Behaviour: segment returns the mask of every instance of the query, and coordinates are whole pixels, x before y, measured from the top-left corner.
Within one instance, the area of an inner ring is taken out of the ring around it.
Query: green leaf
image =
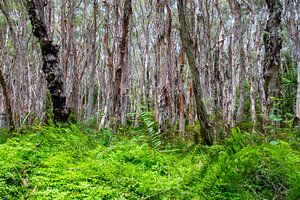
[[[280,142],[274,141],[270,141],[270,144],[275,146],[276,145]]]

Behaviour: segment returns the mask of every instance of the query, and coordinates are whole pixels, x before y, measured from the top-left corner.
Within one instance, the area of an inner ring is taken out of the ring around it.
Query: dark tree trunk
[[[280,53],[282,45],[281,30],[280,26],[281,22],[282,6],[280,0],[266,0],[269,16],[263,38],[264,40],[265,51],[264,66],[264,73],[266,98],[269,102],[270,97],[274,96],[278,96],[280,91],[279,83],[280,63]]]
[[[68,118],[69,114],[68,110],[66,107],[66,98],[64,92],[64,88],[63,75],[62,71],[59,67],[59,59],[58,55],[59,51],[59,46],[54,44],[52,39],[47,28],[47,23],[46,25],[43,11],[45,6],[41,0],[28,0],[28,11],[29,17],[31,22],[33,35],[37,37],[41,48],[42,55],[43,65],[42,69],[46,77],[47,83],[47,87],[50,92],[52,100],[53,111],[54,117],[55,122],[66,122]]]
[[[280,26],[281,22],[282,6],[280,0],[266,0],[269,15],[265,31],[263,37],[264,44],[265,48],[264,65],[264,70],[263,74],[265,82],[264,84],[265,96],[266,101],[264,115],[262,125],[263,129],[269,122],[268,118],[270,113],[270,110],[274,103],[271,101],[271,97],[279,97],[280,93],[280,86],[279,82],[280,74],[280,52],[282,47],[281,28]]]
[[[13,119],[13,114],[10,102],[10,96],[8,91],[7,88],[6,82],[5,82],[3,74],[1,68],[0,71],[0,86],[1,86],[4,98],[5,107],[6,115],[7,115],[6,119],[9,125],[9,129],[12,130],[15,128],[14,122]]]
[[[202,90],[201,86],[200,81],[199,71],[196,65],[195,57],[194,52],[195,52],[194,48],[195,46],[191,37],[189,31],[186,18],[185,19],[184,6],[184,0],[178,0],[177,4],[178,8],[178,13],[180,25],[181,25],[180,30],[180,35],[184,49],[188,59],[189,66],[190,66],[193,84],[193,90],[195,95],[197,112],[198,119],[200,123],[201,129],[201,135],[203,144],[208,145],[212,145],[213,141],[212,140],[212,130],[210,125],[208,121],[208,115],[203,102],[202,97]]]

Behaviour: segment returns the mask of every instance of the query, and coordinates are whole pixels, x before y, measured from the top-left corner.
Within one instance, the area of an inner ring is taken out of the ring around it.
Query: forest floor
[[[275,140],[271,141],[250,137],[237,131],[228,139],[224,145],[215,145],[211,147],[203,147],[195,145],[188,145],[178,148],[165,146],[157,149],[151,147],[146,136],[142,135],[129,138],[123,137],[114,137],[111,133],[87,131],[75,125],[60,128],[49,126],[44,127],[36,126],[19,131],[12,137],[0,132],[0,199],[138,199],[292,199],[296,200],[300,199],[300,150],[298,141],[289,142],[281,140]]]

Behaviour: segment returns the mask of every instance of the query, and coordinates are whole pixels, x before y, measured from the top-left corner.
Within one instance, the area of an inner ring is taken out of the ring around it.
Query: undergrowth
[[[142,137],[135,136],[130,139],[126,138],[116,137],[108,130],[97,132],[84,129],[75,125],[71,125],[67,127],[60,127],[48,126],[44,127],[36,126],[22,132],[12,138],[7,138],[4,134],[0,134],[0,191],[0,199],[287,199],[296,200],[300,198],[300,160],[299,151],[291,146],[288,142],[281,140],[264,141],[234,129],[231,137],[227,139],[225,145],[216,145],[209,147],[190,146],[175,150],[164,150],[161,146],[158,150]]]

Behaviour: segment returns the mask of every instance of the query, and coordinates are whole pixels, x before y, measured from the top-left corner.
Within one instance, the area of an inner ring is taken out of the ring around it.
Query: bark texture
[[[178,0],[177,4],[178,8],[178,14],[180,25],[181,25],[180,30],[180,35],[183,46],[188,59],[188,61],[190,68],[192,77],[193,85],[193,89],[196,101],[196,107],[198,119],[200,123],[201,129],[201,133],[202,141],[204,145],[211,145],[213,144],[211,127],[208,121],[208,115],[202,99],[202,90],[200,80],[199,70],[196,65],[195,57],[194,52],[195,52],[194,47],[194,43],[189,32],[184,10],[185,8],[184,4],[184,0]]]
[[[132,13],[132,5],[131,0],[126,0],[124,4],[124,7],[122,19],[122,30],[121,37],[119,43],[119,62],[117,68],[115,72],[114,93],[113,99],[115,116],[117,123],[119,123],[121,119],[121,85],[122,77],[124,69],[126,66],[126,56],[128,52],[128,36],[130,17]]]
[[[289,35],[289,40],[291,48],[292,55],[294,60],[297,64],[297,93],[295,109],[295,114],[297,118],[299,126],[300,124],[300,35],[299,31],[300,23],[300,1],[298,0],[287,0],[286,3],[286,9],[287,27]]]
[[[59,46],[54,44],[52,39],[49,33],[45,19],[43,9],[44,11],[44,1],[38,0],[28,0],[28,12],[32,27],[33,36],[37,37],[41,48],[43,65],[42,69],[46,77],[47,83],[47,87],[50,92],[52,100],[54,119],[57,122],[66,122],[68,118],[69,114],[66,105],[66,98],[64,92],[64,88],[63,75],[62,71],[59,67],[59,59],[58,55],[59,51]]]
[[[95,105],[94,98],[94,94],[95,86],[94,88],[95,83],[96,69],[97,65],[96,60],[96,53],[97,49],[96,48],[97,30],[98,26],[97,22],[98,8],[98,2],[95,0],[93,2],[93,22],[92,43],[91,47],[92,51],[92,57],[90,70],[89,83],[88,103],[87,106],[87,117],[92,117],[94,109],[94,103]]]
[[[245,85],[246,81],[245,76],[246,67],[245,62],[245,56],[243,38],[243,30],[242,21],[241,4],[236,0],[229,0],[231,12],[232,12],[234,19],[233,38],[234,52],[233,50],[234,55],[233,62],[233,68],[238,72],[236,78],[239,80],[235,80],[234,84],[238,85],[239,90],[240,92],[237,112],[232,114],[237,117],[236,118],[237,122],[241,122],[244,118],[245,108],[245,95],[246,97]],[[231,106],[235,107],[235,104]],[[232,86],[235,87],[236,89],[236,86]]]
[[[269,16],[263,38],[264,40],[265,51],[264,64],[264,78],[265,80],[264,87],[266,94],[266,99],[270,104],[270,97],[275,97],[279,95],[280,91],[279,81],[280,67],[280,53],[282,45],[281,30],[280,26],[281,22],[282,6],[280,0],[266,0],[268,11]]]
[[[13,115],[12,108],[10,103],[11,101],[9,93],[7,89],[7,85],[5,80],[3,74],[2,70],[0,68],[0,85],[2,89],[2,91],[4,98],[4,102],[6,113],[6,119],[9,125],[9,129],[13,130],[15,127],[13,119]]]

